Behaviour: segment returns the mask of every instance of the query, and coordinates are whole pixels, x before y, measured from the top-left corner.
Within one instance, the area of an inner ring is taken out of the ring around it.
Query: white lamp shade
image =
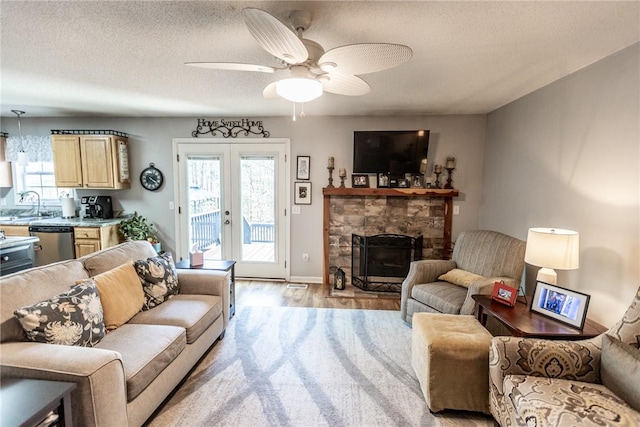
[[[530,228],[528,234],[525,255],[525,262],[535,266],[553,269],[570,270],[579,268],[579,235],[576,231],[548,228]]]
[[[321,96],[323,92],[322,84],[317,80],[305,77],[293,77],[278,81],[276,84],[276,93],[283,98],[292,102],[302,103],[311,101]]]

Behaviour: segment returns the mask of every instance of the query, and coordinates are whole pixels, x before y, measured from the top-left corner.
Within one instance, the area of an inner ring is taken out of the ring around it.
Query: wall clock
[[[140,175],[140,180],[142,187],[150,191],[156,191],[162,186],[164,179],[162,172],[154,166],[154,163],[150,163],[148,167],[143,170]]]

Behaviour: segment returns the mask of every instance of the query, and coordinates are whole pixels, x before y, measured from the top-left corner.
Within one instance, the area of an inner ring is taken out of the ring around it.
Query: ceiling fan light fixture
[[[312,78],[300,77],[293,77],[278,81],[276,84],[276,93],[283,98],[294,103],[302,103],[311,101],[321,96],[323,92],[323,88],[322,83]]]

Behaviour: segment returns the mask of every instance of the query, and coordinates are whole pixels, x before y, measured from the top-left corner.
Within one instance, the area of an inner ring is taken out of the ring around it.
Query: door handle
[[[230,219],[229,221],[228,219],[224,221],[225,226],[226,225],[230,224]]]
[[[34,251],[39,251],[43,250],[43,249],[42,245],[34,245]]]
[[[231,213],[228,211],[229,210],[225,211],[225,215],[229,215]]]

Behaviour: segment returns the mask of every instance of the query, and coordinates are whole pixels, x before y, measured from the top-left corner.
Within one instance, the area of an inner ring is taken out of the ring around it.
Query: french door
[[[203,251],[206,260],[236,260],[235,276],[244,277],[288,279],[288,218],[286,214],[289,176],[286,160],[289,152],[289,139],[244,139],[231,142],[225,139],[209,138],[174,139],[174,146],[177,176],[176,183],[176,193],[179,206],[176,212],[177,250],[180,257],[187,259],[189,251],[196,249]]]

